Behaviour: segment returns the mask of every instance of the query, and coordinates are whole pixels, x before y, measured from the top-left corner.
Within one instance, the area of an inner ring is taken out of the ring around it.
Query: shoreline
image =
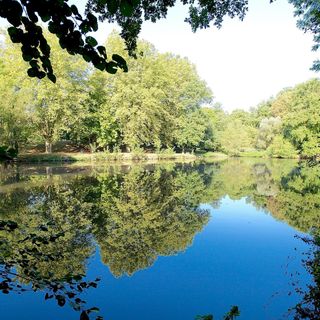
[[[285,158],[277,157],[270,157],[265,154],[243,152],[236,156],[232,156],[219,152],[193,153],[145,153],[141,152],[137,153],[112,153],[102,152],[92,153],[70,152],[71,153],[63,152],[56,152],[51,154],[41,153],[22,154],[10,162],[22,164],[47,163],[70,163],[81,162],[112,163],[116,162],[125,163],[135,163],[139,162],[146,163],[150,162],[157,163],[164,160],[169,161],[194,161],[198,160],[202,161],[215,160],[225,160],[229,158],[240,158],[273,159],[296,160],[304,160],[298,157]]]

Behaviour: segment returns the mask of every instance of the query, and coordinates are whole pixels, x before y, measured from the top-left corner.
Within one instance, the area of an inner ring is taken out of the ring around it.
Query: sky
[[[236,109],[248,109],[276,94],[284,88],[293,86],[320,75],[309,70],[318,55],[311,51],[312,43],[312,35],[304,33],[296,27],[296,20],[293,16],[293,7],[284,0],[278,0],[271,4],[269,0],[249,0],[249,10],[243,22],[236,19],[226,18],[221,29],[213,27],[193,33],[189,25],[183,21],[187,14],[187,7],[179,4],[169,10],[167,19],[159,21],[155,24],[150,22],[144,23],[140,37],[153,43],[160,52],[171,52],[187,58],[194,63],[201,78],[206,81],[213,93],[215,102],[221,103],[224,110],[229,111]],[[115,27],[106,23],[102,23],[96,35],[97,40],[103,45],[108,35]],[[85,0],[77,1],[72,1],[81,6]]]

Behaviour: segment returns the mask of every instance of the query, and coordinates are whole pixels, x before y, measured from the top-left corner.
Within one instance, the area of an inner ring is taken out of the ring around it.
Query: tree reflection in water
[[[98,308],[87,308],[85,302],[81,297],[82,291],[97,286],[97,281],[85,281],[86,262],[95,250],[94,241],[99,244],[102,260],[107,263],[114,275],[129,274],[151,265],[158,255],[169,255],[185,249],[192,241],[194,235],[202,229],[209,219],[208,212],[198,209],[201,193],[205,186],[199,174],[182,172],[174,174],[160,168],[154,171],[132,170],[127,175],[117,174],[112,175],[103,173],[89,177],[80,176],[70,181],[56,181],[52,179],[51,183],[30,188],[19,189],[4,195],[1,216],[8,219],[1,221],[1,291],[7,295],[11,290],[20,293],[26,290],[43,291],[46,299],[55,298],[59,306],[64,306],[68,301],[74,310],[80,311],[82,320]]]
[[[295,291],[302,296],[302,300],[294,307],[290,310],[293,314],[295,320],[305,319],[314,320],[319,320],[320,316],[320,234],[319,229],[313,231],[313,236],[302,237],[301,240],[305,242],[309,247],[309,251],[304,253],[305,257],[302,262],[303,265],[311,277],[311,283],[305,288],[301,288],[299,285],[299,279],[295,284]]]
[[[97,308],[88,308],[81,297],[82,291],[97,287],[97,279],[90,281],[85,279],[87,259],[94,253],[97,243],[101,258],[115,276],[130,275],[141,269],[150,267],[159,256],[175,254],[190,246],[196,233],[201,231],[209,220],[209,212],[199,209],[199,204],[206,202],[218,208],[220,199],[227,195],[232,199],[246,198],[249,203],[272,214],[276,218],[285,221],[299,230],[306,231],[320,226],[320,166],[309,167],[305,164],[299,165],[295,162],[258,161],[252,162],[239,159],[207,165],[174,165],[142,167],[137,165],[125,172],[116,167],[81,171],[77,170],[75,174],[55,175],[24,174],[18,167],[12,176],[0,169],[0,217],[2,221],[0,225],[1,275],[0,289],[5,295],[12,291],[20,293],[26,290],[42,290],[46,298],[55,298],[60,307],[68,303],[76,310],[80,311],[82,320],[93,315]],[[310,292],[305,292],[303,302],[295,308],[297,319],[317,319],[307,315],[306,302],[310,297],[319,298],[319,261],[319,249],[316,263],[305,262],[308,271],[314,276],[316,286],[309,286]],[[319,312],[319,304],[314,304],[314,310]]]

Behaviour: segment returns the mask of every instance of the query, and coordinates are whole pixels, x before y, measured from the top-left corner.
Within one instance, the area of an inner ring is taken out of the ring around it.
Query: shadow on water
[[[195,235],[202,230],[209,220],[209,213],[199,208],[200,203],[208,203],[217,208],[221,199],[227,195],[232,199],[246,198],[249,203],[272,214],[276,219],[282,220],[299,230],[307,232],[320,226],[320,167],[286,162],[247,162],[239,160],[208,165],[196,165],[188,164],[125,168],[113,167],[80,169],[71,167],[64,170],[57,168],[52,170],[15,168],[0,171],[0,290],[5,294],[20,294],[26,291],[42,291],[46,300],[54,298],[59,306],[69,305],[80,314],[80,319],[102,319],[97,306],[89,307],[83,297],[83,293],[98,286],[99,279],[86,279],[87,263],[98,246],[103,263],[108,266],[114,276],[131,275],[140,270],[150,267],[159,256],[168,256],[185,250],[191,245]],[[305,289],[300,288],[295,291],[302,295],[302,301],[292,309],[295,319],[319,319],[319,249],[319,238],[316,232],[314,238],[302,238],[312,248],[302,263],[313,278],[313,282]],[[235,306],[225,315],[224,320],[232,320],[240,314]],[[196,317],[203,320],[213,319],[212,315]],[[60,174],[52,174],[56,169]]]

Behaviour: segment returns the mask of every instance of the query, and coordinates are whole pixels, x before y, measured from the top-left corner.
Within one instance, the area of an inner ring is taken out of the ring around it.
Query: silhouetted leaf
[[[66,301],[64,296],[60,295],[56,295],[56,297],[55,297],[57,301],[59,306],[61,307],[64,306]]]
[[[86,311],[82,311],[81,315],[80,316],[80,320],[89,320],[89,317]]]

